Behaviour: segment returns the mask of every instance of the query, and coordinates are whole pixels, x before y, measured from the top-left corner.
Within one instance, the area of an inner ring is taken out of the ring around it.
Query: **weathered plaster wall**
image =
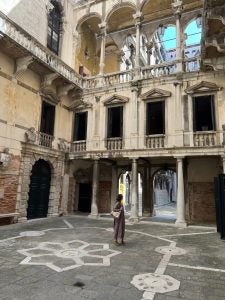
[[[188,198],[189,218],[191,222],[215,222],[216,218],[215,205],[214,182],[213,181],[215,176],[217,176],[220,171],[218,158],[188,158],[188,168],[187,172],[188,178],[188,192]]]

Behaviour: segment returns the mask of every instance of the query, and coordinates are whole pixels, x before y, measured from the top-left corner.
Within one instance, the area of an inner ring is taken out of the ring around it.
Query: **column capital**
[[[135,26],[136,26],[140,25],[142,20],[143,20],[143,17],[141,11],[137,11],[134,15],[133,13],[133,17],[135,21]]]
[[[102,37],[100,36],[105,36],[106,35],[107,27],[107,23],[105,22],[101,22],[103,23],[98,24],[100,31],[99,36]]]
[[[174,2],[172,4],[173,14],[174,12],[175,17],[179,18],[181,16],[183,9],[183,1],[181,0],[174,0]]]
[[[183,155],[178,155],[173,157],[176,159],[178,160],[176,161],[181,161],[186,157]]]

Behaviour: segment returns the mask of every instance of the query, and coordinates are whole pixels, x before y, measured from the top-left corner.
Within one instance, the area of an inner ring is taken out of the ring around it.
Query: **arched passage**
[[[155,216],[157,217],[169,219],[174,220],[176,219],[176,173],[174,170],[170,169],[158,169],[153,175],[153,201]]]
[[[50,187],[51,179],[51,169],[49,163],[48,164],[45,160],[39,159],[34,165],[32,169],[30,180],[29,193],[29,197],[27,211],[27,219],[31,219],[47,217],[48,212],[49,196]]]
[[[132,176],[130,171],[126,171],[126,172],[120,174],[119,178],[118,179],[118,193],[122,194],[123,196],[123,202],[125,210],[126,213],[129,214],[131,210],[131,203],[132,199],[131,188],[131,178]],[[138,173],[138,215],[139,217],[142,216],[142,204],[143,198],[142,200],[143,190],[142,175],[139,171]]]

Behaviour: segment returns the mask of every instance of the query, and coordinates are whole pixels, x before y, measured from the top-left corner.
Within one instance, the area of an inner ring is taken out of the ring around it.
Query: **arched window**
[[[47,47],[52,51],[57,54],[58,54],[59,48],[60,29],[61,25],[61,13],[57,4],[55,4],[52,0],[51,5],[52,3],[53,7],[49,13],[48,18],[48,30]]]

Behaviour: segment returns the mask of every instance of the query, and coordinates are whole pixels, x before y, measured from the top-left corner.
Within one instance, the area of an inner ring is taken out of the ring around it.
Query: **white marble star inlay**
[[[80,240],[71,240],[73,241],[59,243],[55,242],[43,242],[39,243],[37,247],[31,248],[18,250],[19,253],[24,255],[27,257],[19,264],[28,265],[44,265],[50,268],[55,271],[60,272],[69,270],[80,267],[84,265],[93,266],[110,266],[110,258],[121,253],[121,252],[109,249],[109,244],[92,243],[88,243]]]

